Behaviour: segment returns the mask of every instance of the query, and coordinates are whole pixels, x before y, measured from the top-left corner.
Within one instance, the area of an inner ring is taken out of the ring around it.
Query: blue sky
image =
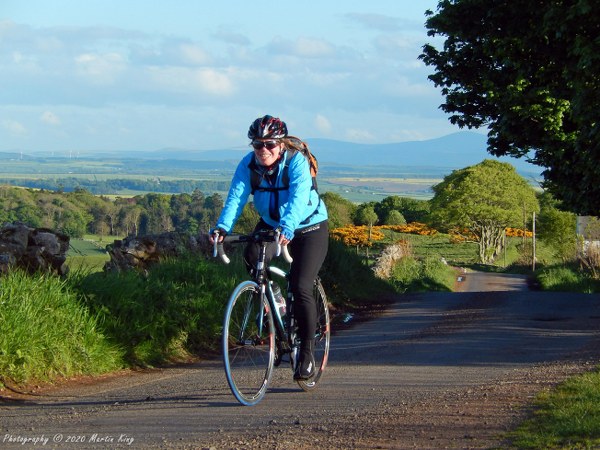
[[[269,113],[285,120],[291,133],[303,138],[325,138],[366,143],[387,143],[434,138],[458,131],[438,108],[444,99],[426,76],[432,71],[417,59],[423,44],[429,42],[424,25],[426,9],[436,10],[437,0],[403,0],[278,2],[231,0],[225,2],[129,0],[2,0],[0,10],[0,151],[45,151],[156,150],[168,147],[201,150],[247,146],[246,129],[255,118]]]

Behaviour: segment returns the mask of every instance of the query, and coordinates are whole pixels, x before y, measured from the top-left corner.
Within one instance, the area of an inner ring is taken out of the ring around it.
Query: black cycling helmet
[[[286,124],[278,118],[273,117],[269,115],[265,115],[264,117],[258,118],[253,122],[249,129],[248,134],[248,139],[277,139],[286,137],[288,133]]]

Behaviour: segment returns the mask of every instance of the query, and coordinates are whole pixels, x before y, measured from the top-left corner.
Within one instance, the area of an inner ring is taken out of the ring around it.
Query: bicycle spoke
[[[229,302],[225,318],[223,334],[223,357],[227,379],[233,394],[239,402],[245,405],[252,405],[261,400],[265,393],[272,374],[274,353],[274,332],[272,322],[272,317],[268,311],[268,305],[261,300],[256,283],[246,282],[237,287]],[[267,312],[266,319],[261,321],[262,314]]]

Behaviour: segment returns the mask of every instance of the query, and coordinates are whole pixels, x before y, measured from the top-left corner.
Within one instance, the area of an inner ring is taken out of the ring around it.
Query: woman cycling
[[[221,237],[232,230],[252,192],[254,205],[261,218],[254,229],[277,229],[281,230],[280,245],[290,245],[293,260],[290,270],[289,287],[294,296],[295,317],[298,323],[301,346],[298,365],[294,374],[295,379],[310,379],[315,373],[315,364],[313,356],[314,333],[318,318],[315,300],[313,294],[313,283],[326,257],[328,244],[328,217],[325,204],[320,199],[314,185],[308,161],[301,151],[302,141],[288,135],[286,123],[277,118],[268,115],[255,119],[247,132],[253,150],[242,159],[235,172],[225,204],[218,220],[216,229]],[[258,255],[258,247],[251,244],[245,249],[245,263],[251,271]],[[270,259],[274,256],[276,245],[271,245],[266,257]]]

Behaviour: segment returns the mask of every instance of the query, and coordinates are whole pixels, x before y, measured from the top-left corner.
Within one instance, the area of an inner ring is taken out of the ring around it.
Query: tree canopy
[[[503,231],[508,227],[524,228],[531,219],[533,212],[539,212],[539,205],[534,189],[517,173],[512,165],[492,160],[485,160],[480,164],[453,171],[450,175],[446,176],[442,182],[433,187],[434,196],[431,200],[430,221],[439,229],[467,230],[474,235],[479,244],[480,258],[483,263],[490,263],[499,253],[502,248]]]
[[[428,10],[427,26],[429,35],[446,37],[442,50],[430,44],[424,46],[421,59],[436,71],[429,77],[446,98],[440,109],[450,114],[450,121],[460,127],[476,128],[488,127],[488,151],[497,156],[525,157],[531,162],[544,168],[544,187],[568,209],[576,213],[596,215],[600,214],[600,187],[596,170],[600,162],[600,51],[600,3],[594,0],[517,0],[500,2],[495,0],[439,0],[436,14]]]

